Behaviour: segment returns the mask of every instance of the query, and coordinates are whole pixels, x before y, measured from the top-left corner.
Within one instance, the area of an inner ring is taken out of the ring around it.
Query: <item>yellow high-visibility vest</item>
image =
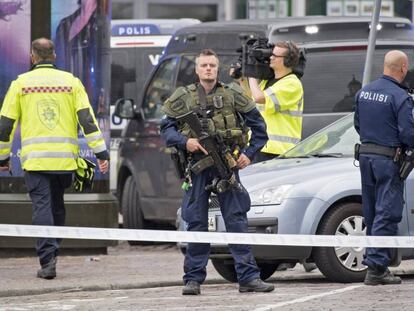
[[[299,79],[293,74],[289,74],[279,80],[271,86],[264,90],[267,80],[262,81],[259,85],[265,96],[265,104],[257,104],[257,107],[261,113],[266,123],[269,140],[260,151],[273,154],[281,154],[295,146],[301,139],[303,111],[304,102],[303,101],[303,88]]]
[[[86,92],[81,82],[70,73],[56,69],[51,63],[37,64],[32,70],[19,76],[16,80],[12,82],[4,100],[0,115],[0,160],[4,160],[9,157],[12,141],[18,121],[21,127],[21,147],[20,158],[23,170],[31,171],[71,171],[77,168],[76,159],[78,155],[78,122],[88,144],[95,154],[106,151],[106,145],[96,120]]]

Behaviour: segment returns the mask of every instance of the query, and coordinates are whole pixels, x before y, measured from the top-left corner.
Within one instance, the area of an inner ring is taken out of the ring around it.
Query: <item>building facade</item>
[[[168,19],[187,18],[194,18],[204,21],[217,21],[250,18],[250,19],[273,18],[292,16],[321,15],[334,16],[367,16],[371,15],[375,0],[222,0],[142,0],[138,1],[130,0],[112,0],[112,19],[119,19],[170,18]],[[409,0],[382,0],[381,16],[387,16],[404,17],[412,20],[413,12],[413,1]]]

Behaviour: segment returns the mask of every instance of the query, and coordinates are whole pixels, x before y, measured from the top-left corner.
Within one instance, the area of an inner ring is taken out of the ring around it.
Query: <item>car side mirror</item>
[[[134,100],[130,99],[121,98],[116,101],[114,115],[122,119],[132,119],[136,117],[135,109],[134,104]]]

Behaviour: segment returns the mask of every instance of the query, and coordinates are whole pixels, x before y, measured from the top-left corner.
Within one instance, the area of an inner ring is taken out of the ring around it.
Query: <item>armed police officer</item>
[[[269,139],[266,144],[256,156],[254,162],[260,162],[274,158],[295,146],[301,140],[302,124],[303,102],[303,88],[301,82],[293,70],[298,64],[300,53],[298,47],[291,41],[277,42],[273,49],[273,53],[270,57],[270,67],[274,72],[274,79],[258,81],[254,78],[249,78],[249,84],[252,96],[266,123]]]
[[[31,58],[33,66],[30,71],[19,76],[16,80],[12,82],[4,100],[0,115],[0,170],[10,169],[10,152],[16,126],[20,122],[21,132],[21,150],[20,159],[24,174],[25,181],[33,206],[32,224],[36,225],[63,226],[65,222],[64,190],[71,185],[73,172],[78,169],[78,122],[90,147],[98,159],[98,166],[102,173],[107,173],[109,155],[101,132],[98,126],[86,93],[81,82],[71,74],[57,69],[54,65],[55,58],[54,45],[52,41],[45,38],[33,40],[31,50]],[[56,262],[61,239],[49,238],[41,238],[37,240],[36,249],[41,267],[37,274],[39,278],[50,279],[56,278]]]
[[[408,59],[406,54],[401,51],[393,50],[385,54],[383,76],[362,88],[356,95],[355,127],[360,136],[361,145],[356,145],[356,157],[359,161],[361,175],[363,212],[368,236],[392,236],[397,234],[398,224],[401,220],[404,201],[403,196],[403,189],[404,183],[399,174],[399,167],[401,148],[414,147],[414,136],[413,101],[406,89],[401,83],[406,75],[408,68]],[[368,285],[387,284],[401,284],[401,279],[390,272],[388,268],[392,259],[392,250],[384,248],[367,248],[364,257],[363,263],[369,267],[364,283]]]
[[[186,152],[188,163],[186,173],[185,192],[182,204],[182,217],[186,224],[188,231],[208,231],[208,201],[212,191],[217,194],[227,231],[232,232],[247,232],[248,228],[246,214],[250,207],[250,196],[240,183],[237,169],[242,169],[249,165],[255,152],[261,149],[267,141],[265,124],[254,104],[243,92],[237,84],[224,84],[218,81],[219,58],[213,50],[205,49],[196,58],[196,73],[200,82],[178,88],[165,103],[163,109],[166,114],[161,126],[161,134],[169,147],[174,147]],[[273,290],[275,286],[263,282],[260,278],[260,272],[251,251],[251,247],[247,245],[228,245],[234,258],[240,292],[268,292]],[[206,268],[209,256],[210,244],[200,243],[188,243],[184,264],[184,295],[200,295],[200,286],[206,278]],[[249,143],[247,138],[248,126],[252,132]],[[200,132],[206,136],[201,139]]]

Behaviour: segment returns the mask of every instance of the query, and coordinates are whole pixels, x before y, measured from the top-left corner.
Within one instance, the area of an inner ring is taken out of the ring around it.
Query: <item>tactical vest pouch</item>
[[[213,116],[212,119],[214,123],[216,129],[218,130],[222,130],[226,128],[225,126],[225,122],[222,115],[220,114]]]
[[[176,174],[179,179],[184,179],[185,177],[185,172],[187,164],[187,159],[186,152],[182,150],[175,147],[170,147],[172,148],[169,148],[171,152],[170,154],[172,161],[173,161]]]
[[[206,156],[192,165],[190,169],[195,175],[199,174],[206,169],[214,165],[214,161],[212,157],[210,156]]]
[[[232,115],[226,115],[224,116],[226,124],[226,127],[229,128],[236,128],[236,119],[234,114]]]
[[[231,169],[237,166],[237,162],[236,161],[233,157],[228,151],[225,155],[226,161],[227,161],[229,166]]]
[[[224,139],[235,139],[241,136],[242,136],[242,130],[240,129],[229,129],[227,130],[218,130],[217,133]]]

